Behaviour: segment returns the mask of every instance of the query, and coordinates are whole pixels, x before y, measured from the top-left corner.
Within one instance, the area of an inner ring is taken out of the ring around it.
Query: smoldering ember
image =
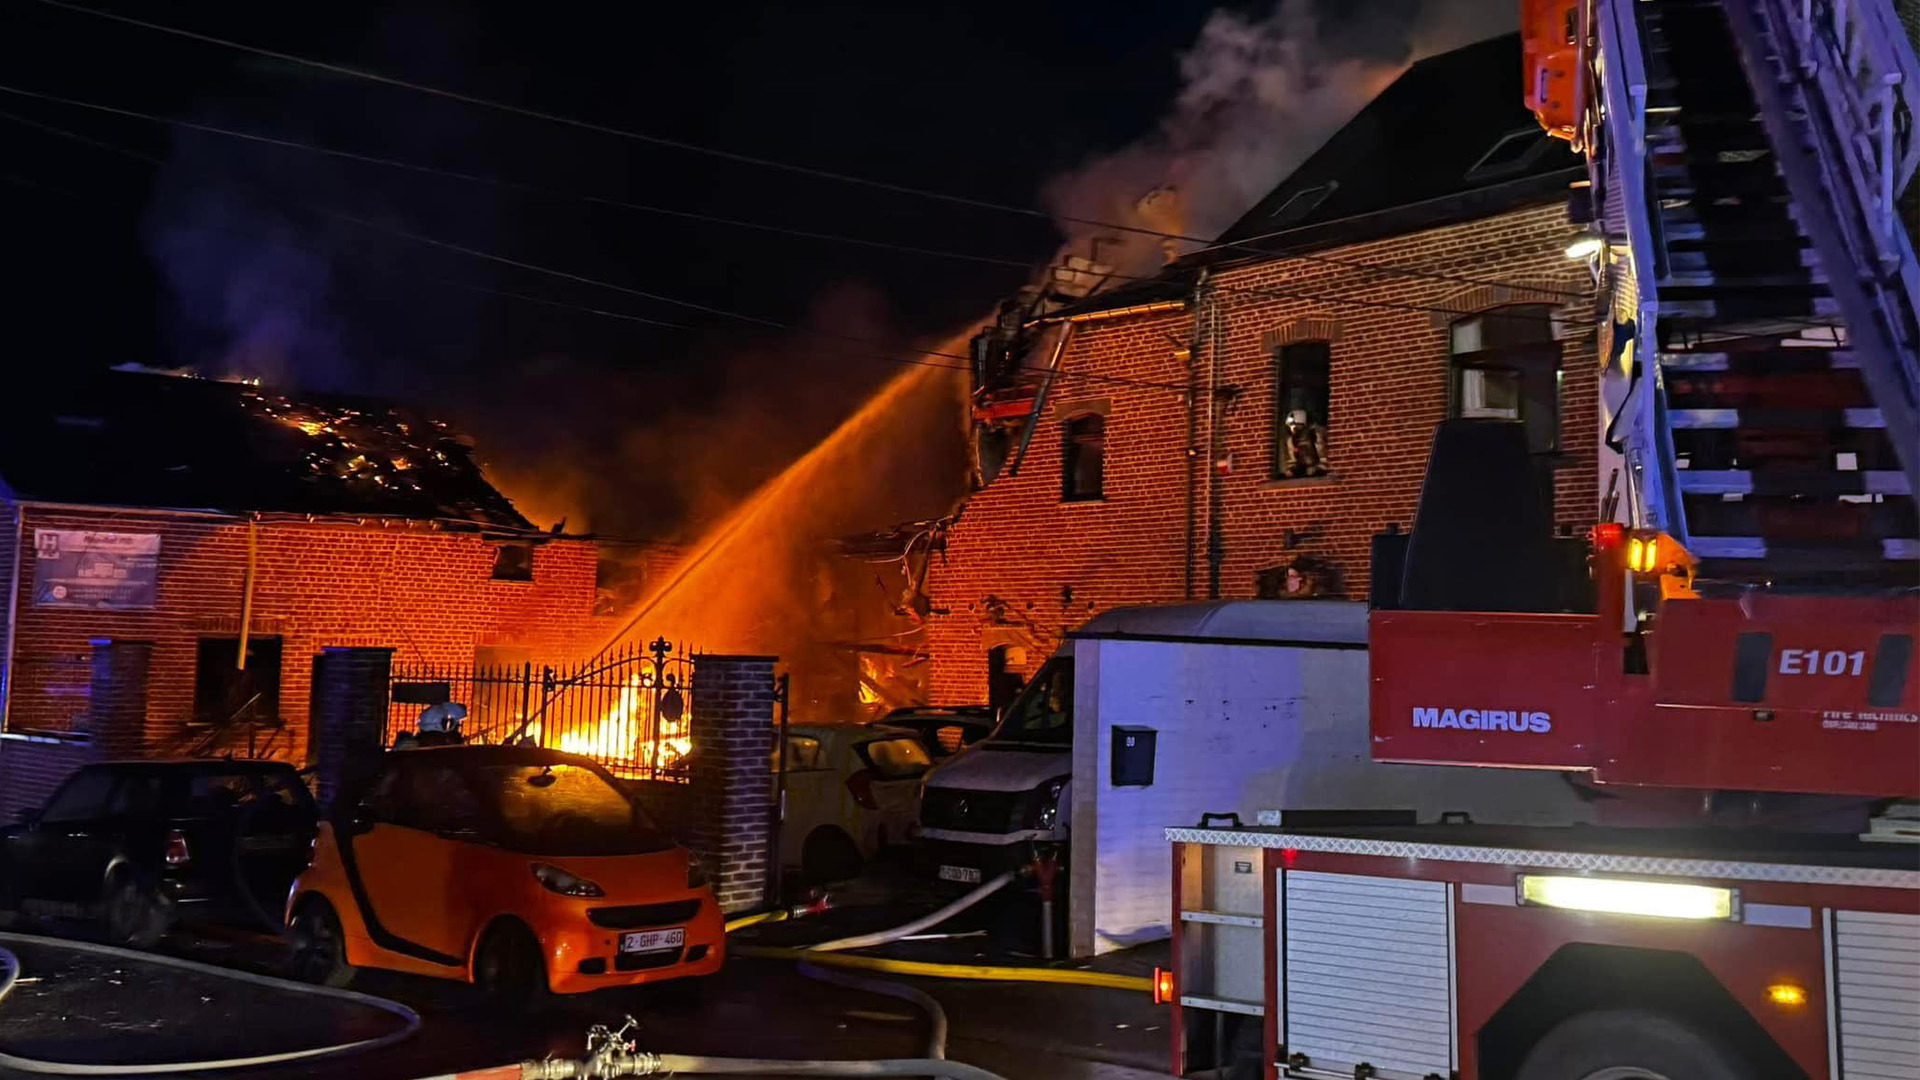
[[[573,12],[490,4],[178,5],[0,0],[9,366],[0,417],[0,1074],[475,1080],[662,1075],[1271,1080],[1840,1080],[1909,1076],[1920,1057],[1920,183],[1920,6],[1905,0],[1214,0],[1208,4],[710,5]]]

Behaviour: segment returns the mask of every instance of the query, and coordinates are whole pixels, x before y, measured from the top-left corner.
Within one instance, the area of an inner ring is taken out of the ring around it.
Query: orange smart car
[[[716,973],[724,960],[724,920],[696,862],[658,831],[608,772],[588,759],[531,747],[452,746],[390,752],[369,784],[340,800],[331,821],[321,825],[312,862],[290,889],[286,914],[296,942],[295,974],[312,981],[343,986],[359,965],[473,982],[513,1004],[547,992],[564,993]]]

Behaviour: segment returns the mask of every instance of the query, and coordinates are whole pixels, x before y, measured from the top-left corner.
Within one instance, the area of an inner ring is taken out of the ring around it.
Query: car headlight
[[[1052,830],[1059,819],[1060,799],[1067,782],[1065,777],[1048,782],[1030,793],[1030,815],[1028,827],[1041,830]]]
[[[577,897],[600,897],[605,895],[603,889],[596,883],[549,864],[535,863],[531,865],[532,874],[546,889],[559,894]]]

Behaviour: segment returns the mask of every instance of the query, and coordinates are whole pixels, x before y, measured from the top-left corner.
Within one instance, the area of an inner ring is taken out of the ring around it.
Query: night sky
[[[289,387],[397,396],[437,409],[468,429],[532,517],[636,535],[685,531],[819,437],[897,367],[875,357],[903,349],[786,333],[436,249],[392,235],[398,229],[611,283],[762,317],[891,342],[933,344],[976,321],[1031,271],[753,232],[323,157],[0,93],[0,111],[132,152],[132,157],[1,117],[0,212],[12,274],[5,296],[11,369],[30,372],[131,362],[255,376]],[[1270,63],[1402,64],[1428,33],[1468,41],[1512,21],[1505,0],[1385,0],[1305,6],[1112,3],[527,5],[97,4],[108,10],[625,129],[1019,206],[1046,207],[1049,181],[1134,144],[1168,138],[1163,117],[1218,72],[1181,65],[1207,27],[1239,34],[1283,17],[1320,16],[1304,59],[1252,56],[1247,77]],[[1043,264],[1063,241],[1048,221],[931,202],[659,148],[251,56],[25,0],[0,0],[0,81],[8,86],[561,191],[797,228]],[[1359,102],[1318,93],[1343,70],[1308,70],[1295,94],[1305,151]],[[1194,153],[1244,122],[1229,106],[1189,101]],[[553,305],[574,305],[690,326],[676,331]]]

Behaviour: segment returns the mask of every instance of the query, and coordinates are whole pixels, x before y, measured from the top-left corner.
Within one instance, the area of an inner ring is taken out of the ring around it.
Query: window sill
[[[1338,480],[1338,474],[1329,473],[1317,476],[1290,478],[1271,478],[1262,482],[1259,486],[1261,490],[1291,490],[1334,485]]]
[[[1093,506],[1104,505],[1107,501],[1104,496],[1096,497],[1063,498],[1060,502],[1062,506]]]

